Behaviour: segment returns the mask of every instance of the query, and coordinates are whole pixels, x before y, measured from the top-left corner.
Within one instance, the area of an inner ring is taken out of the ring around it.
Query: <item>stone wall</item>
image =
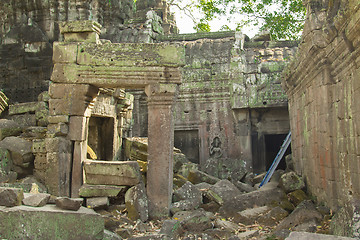
[[[158,37],[158,41],[165,42],[178,42],[185,45],[186,63],[182,70],[182,82],[175,107],[175,146],[181,149],[191,161],[199,163],[203,170],[225,178],[234,171],[241,169],[253,170],[257,172],[265,171],[269,161],[273,161],[274,156],[266,156],[266,136],[279,136],[277,151],[289,130],[289,124],[287,106],[287,99],[281,88],[279,75],[285,64],[294,54],[297,48],[297,42],[275,42],[269,41],[269,35],[262,35],[250,41],[247,36],[240,33],[230,32],[172,35]],[[136,94],[134,105],[134,136],[146,136],[139,126],[146,126],[145,95]],[[219,168],[209,169],[217,164],[227,170],[218,172]]]
[[[360,53],[360,5],[358,1],[351,0],[347,1],[339,1],[335,4],[331,1],[306,1],[308,12],[305,28],[297,57],[288,68],[284,75],[283,84],[289,97],[290,119],[292,134],[292,149],[297,171],[305,177],[309,189],[313,195],[334,209],[360,197],[360,151],[359,147],[360,141],[360,110],[356,103],[360,93],[360,71],[359,67]]]
[[[161,0],[151,1],[138,1],[135,9],[132,0],[47,0],[10,0],[0,2],[0,87],[9,98],[11,103],[36,101],[39,94],[48,89],[52,67],[52,43],[62,39],[59,30],[59,22],[79,20],[94,20],[102,25],[102,38],[111,40],[113,42],[153,42],[156,35],[177,31],[174,24],[173,15],[169,13],[167,3]]]

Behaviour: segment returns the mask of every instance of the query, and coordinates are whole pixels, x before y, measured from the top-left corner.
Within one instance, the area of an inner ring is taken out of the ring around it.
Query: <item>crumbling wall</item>
[[[292,134],[292,147],[296,170],[306,178],[308,188],[313,195],[333,208],[348,203],[352,200],[360,198],[360,170],[359,159],[360,113],[357,103],[360,92],[359,65],[360,53],[359,48],[360,20],[360,5],[358,1],[350,0],[348,1],[307,1],[308,14],[300,48],[296,58],[291,64],[284,75],[283,84],[289,97],[290,118]]]
[[[202,169],[208,171],[217,176],[227,178],[234,172],[238,172],[242,169],[253,170],[260,173],[266,169],[266,155],[257,154],[265,151],[265,134],[287,134],[289,130],[289,124],[287,108],[287,98],[282,90],[279,76],[285,64],[294,54],[297,48],[297,43],[288,41],[278,42],[272,42],[267,34],[259,36],[250,41],[244,34],[232,32],[171,35],[157,37],[160,42],[180,42],[185,45],[186,62],[182,70],[183,79],[175,108],[175,146],[181,149],[191,161],[199,163]],[[134,104],[134,136],[146,136],[146,132],[141,131],[138,125],[145,126],[147,122],[144,100],[144,95],[136,94]],[[278,147],[282,144],[282,138]]]

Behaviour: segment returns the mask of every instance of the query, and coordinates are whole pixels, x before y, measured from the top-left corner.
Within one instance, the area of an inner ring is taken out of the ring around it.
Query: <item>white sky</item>
[[[177,8],[172,6],[171,11],[175,13],[176,23],[177,21],[177,27],[178,27],[181,34],[184,33],[193,33],[196,31],[193,29],[194,25],[193,22],[190,17],[189,17],[182,12]],[[235,29],[236,25],[235,22],[230,23],[226,20],[226,16],[221,18],[217,18],[213,20],[210,22],[211,32],[219,31],[222,26],[226,24],[232,29]],[[247,35],[251,38],[252,37],[256,34],[257,30],[251,27],[247,27],[242,30],[243,33]],[[192,13],[196,16],[200,16],[195,13]]]

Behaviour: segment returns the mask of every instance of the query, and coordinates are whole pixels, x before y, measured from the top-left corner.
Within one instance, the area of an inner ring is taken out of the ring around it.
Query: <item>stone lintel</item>
[[[51,79],[54,83],[73,84],[87,84],[99,87],[108,88],[116,88],[118,87],[130,89],[136,89],[143,88],[148,85],[154,83],[166,83],[181,84],[181,74],[179,68],[159,67],[128,67],[106,66],[92,66],[69,64],[56,63],[54,67]]]
[[[94,21],[88,20],[86,21],[76,21],[64,22],[60,24],[60,31],[64,36],[65,43],[66,42],[90,42],[98,44],[100,41],[99,34],[100,36],[102,26],[98,23]]]

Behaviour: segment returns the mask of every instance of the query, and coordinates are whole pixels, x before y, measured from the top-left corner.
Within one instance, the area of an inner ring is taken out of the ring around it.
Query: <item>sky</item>
[[[187,33],[193,33],[196,31],[193,29],[194,25],[190,17],[189,17],[182,12],[177,8],[172,6],[171,11],[175,13],[176,23],[177,21],[177,27],[179,28],[180,34]],[[219,31],[222,26],[226,24],[232,29],[235,29],[236,25],[235,22],[230,23],[226,20],[226,16],[221,18],[217,18],[213,20],[210,22],[211,32]],[[256,34],[257,30],[252,28],[253,27],[247,27],[242,30],[243,33],[247,35],[251,38],[252,37]],[[199,16],[199,14],[192,12],[196,16],[194,17]]]

